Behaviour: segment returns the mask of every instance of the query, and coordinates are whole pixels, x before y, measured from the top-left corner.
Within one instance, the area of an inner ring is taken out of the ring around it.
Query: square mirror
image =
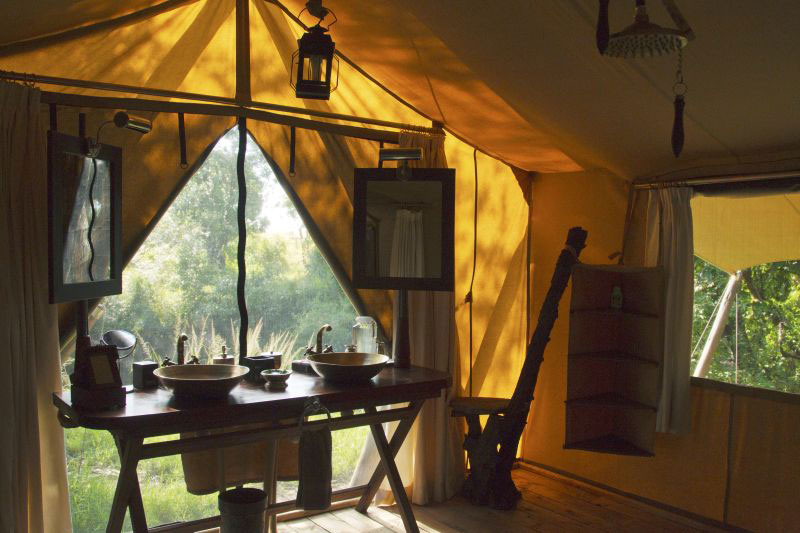
[[[121,148],[102,144],[96,157],[88,156],[86,139],[48,131],[48,170],[50,302],[56,303],[101,297],[122,292],[121,271]]]
[[[410,177],[405,180],[398,179],[396,169],[355,168],[354,195],[353,281],[356,288],[428,290],[453,291],[454,251],[454,199],[455,169],[412,169]]]

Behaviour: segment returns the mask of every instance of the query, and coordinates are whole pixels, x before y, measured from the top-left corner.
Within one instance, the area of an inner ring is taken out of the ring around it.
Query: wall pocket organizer
[[[578,264],[573,269],[568,358],[565,448],[623,455],[653,456],[656,411],[659,402],[663,355],[664,277],[661,268]]]

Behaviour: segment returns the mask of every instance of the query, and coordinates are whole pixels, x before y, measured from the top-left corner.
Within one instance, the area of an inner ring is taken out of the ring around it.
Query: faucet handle
[[[334,350],[332,345],[325,345],[324,350],[323,348],[322,353],[332,353]]]

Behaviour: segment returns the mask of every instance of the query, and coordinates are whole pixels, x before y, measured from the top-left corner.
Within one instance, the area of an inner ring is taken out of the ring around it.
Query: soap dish
[[[267,383],[267,387],[272,390],[284,390],[287,386],[287,382],[292,372],[291,370],[272,369],[262,370],[261,375]]]

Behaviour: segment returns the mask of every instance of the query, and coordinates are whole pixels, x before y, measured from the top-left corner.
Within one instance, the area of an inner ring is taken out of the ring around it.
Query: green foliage
[[[737,294],[737,301],[732,307],[728,321],[707,377],[718,380],[790,392],[800,393],[800,261],[788,261],[755,266],[743,272],[743,282]],[[693,367],[698,358],[707,335],[700,337],[725,287],[729,276],[701,259],[695,258],[695,280],[693,334],[693,346],[700,344],[693,355]],[[737,332],[737,308],[738,312],[738,337]]]
[[[104,299],[92,315],[91,335],[96,339],[108,329],[126,329],[136,334],[139,342],[134,355],[121,366],[123,380],[130,383],[130,360],[174,358],[178,334],[188,334],[187,353],[207,362],[227,344],[229,353],[238,353],[239,314],[236,300],[238,232],[237,228],[236,131],[229,132],[219,143],[164,216],[124,272],[124,293]],[[249,142],[246,161],[247,186],[246,225],[248,230],[246,295],[250,319],[248,330],[248,355],[264,351],[282,351],[285,364],[304,350],[307,340],[323,323],[330,323],[334,329],[324,340],[340,348],[349,341],[355,311],[300,221],[257,146]],[[109,433],[78,428],[66,431],[68,474],[75,532],[104,531],[120,465]],[[189,520],[217,514],[216,495],[196,496],[187,493],[179,456],[142,461],[138,469],[148,521],[151,526],[181,520]],[[366,427],[334,432],[333,476],[336,487],[346,487],[367,434]],[[293,498],[297,483],[281,483],[279,498]]]

